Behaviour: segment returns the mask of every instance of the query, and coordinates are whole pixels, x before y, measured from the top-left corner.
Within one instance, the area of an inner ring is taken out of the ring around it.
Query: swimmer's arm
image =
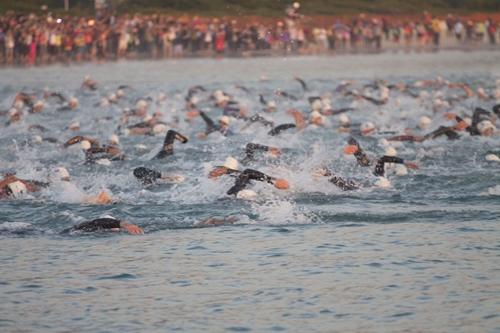
[[[273,184],[274,178],[267,175],[259,171],[251,169],[245,169],[243,172],[244,176],[245,175],[251,180],[264,181]]]
[[[202,118],[205,122],[207,127],[207,132],[210,132],[215,130],[216,126],[212,119],[206,115],[206,113],[202,111],[199,111],[199,113]]]
[[[144,234],[143,229],[133,224],[127,222],[114,219],[104,218],[102,219],[98,219],[80,224],[72,228],[75,230],[79,230],[89,232],[97,231],[102,230],[110,230],[115,229],[122,230],[126,231],[131,234]]]

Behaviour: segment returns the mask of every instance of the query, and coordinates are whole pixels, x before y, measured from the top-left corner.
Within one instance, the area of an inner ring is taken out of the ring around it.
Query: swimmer
[[[230,119],[228,116],[224,116],[220,118],[219,123],[217,126],[212,119],[204,112],[199,110],[199,114],[205,122],[206,126],[206,129],[204,133],[202,133],[198,134],[198,138],[204,138],[210,134],[217,131],[223,135],[223,136],[227,136],[232,134],[232,133],[229,128]]]
[[[251,180],[266,182],[270,184],[274,185],[274,187],[281,190],[285,190],[289,189],[289,183],[285,179],[281,179],[269,176],[259,171],[251,169],[245,169],[237,178],[234,185],[227,191],[227,195],[233,195],[237,196],[239,192],[244,190],[249,185]]]
[[[274,125],[274,122],[266,119],[259,114],[256,114],[246,119],[247,123],[241,130],[244,130],[251,126],[253,124],[258,123],[266,127],[271,127],[271,129]]]
[[[12,174],[8,174],[0,182],[0,198],[5,198],[10,197],[17,198],[26,193],[30,193],[37,192],[44,188],[48,187],[50,185],[47,183],[38,181],[21,179]]]
[[[57,111],[70,111],[74,110],[78,107],[79,103],[78,99],[75,97],[73,97],[68,100],[67,104],[66,104],[58,108],[57,107]]]
[[[357,161],[358,165],[365,167],[372,166],[373,162],[361,148],[358,143],[353,137],[348,140],[349,145],[344,148],[344,153],[350,155],[354,155]],[[403,165],[410,169],[418,169],[418,165],[412,162],[406,162],[401,158],[394,156],[389,156],[385,155],[378,159],[375,165],[374,175],[383,177],[385,173],[385,164],[388,163],[402,164]]]
[[[111,217],[104,217],[81,223],[68,229],[63,230],[60,234],[65,234],[77,231],[87,232],[108,231],[125,231],[131,234],[136,235],[140,235],[144,234],[143,229],[131,223],[121,220],[116,219]]]
[[[219,177],[223,175],[228,175],[235,176],[240,174],[238,161],[234,158],[230,156],[225,159],[224,165],[220,166],[217,166],[209,173],[208,178],[214,179]]]
[[[238,221],[239,219],[235,216],[229,216],[227,217],[221,217],[223,218],[215,217],[209,218],[205,220],[197,222],[193,225],[196,227],[211,227],[225,225],[231,225]]]
[[[91,79],[89,75],[86,75],[82,84],[81,88],[86,88],[93,91],[97,90],[97,82]]]
[[[460,138],[460,135],[456,131],[458,126],[440,126],[439,128],[427,134],[422,136],[412,135],[399,135],[387,138],[388,141],[400,141],[421,142],[431,139],[435,139],[444,135],[450,140],[456,140]]]
[[[268,135],[273,136],[275,136],[281,133],[282,131],[293,128],[297,128],[298,130],[302,130],[307,126],[305,122],[304,118],[301,112],[295,109],[292,109],[287,111],[287,113],[293,116],[295,121],[295,124],[288,123],[286,124],[282,124],[277,126],[270,131],[269,130]]]
[[[269,154],[271,156],[275,158],[279,156],[281,154],[281,150],[279,148],[263,145],[252,143],[248,143],[245,148],[245,155],[246,155],[242,162],[245,164],[251,161],[255,161],[255,153],[258,152],[265,152]]]
[[[188,138],[177,132],[173,130],[168,130],[168,131],[165,137],[162,149],[154,158],[155,159],[162,159],[173,154],[174,152],[174,141],[177,140],[184,144],[188,142]]]
[[[150,185],[155,183],[158,181],[162,181],[168,183],[179,183],[184,181],[184,176],[178,175],[164,174],[155,170],[150,169],[143,167],[138,167],[133,170],[134,176],[144,185]]]
[[[325,168],[321,168],[317,170],[316,169],[314,174],[319,176],[330,177],[329,182],[330,182],[335,185],[342,190],[345,191],[355,190],[360,188],[360,185],[355,182],[351,180],[347,180],[333,174],[329,169]]]

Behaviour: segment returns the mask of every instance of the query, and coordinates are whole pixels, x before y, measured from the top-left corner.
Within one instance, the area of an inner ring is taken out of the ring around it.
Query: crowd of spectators
[[[40,15],[8,12],[0,16],[0,65],[34,65],[61,62],[99,61],[120,59],[161,58],[192,56],[226,56],[268,54],[314,54],[328,52],[378,51],[386,47],[419,48],[430,49],[439,47],[444,41],[453,41],[453,45],[463,45],[496,44],[499,37],[499,24],[493,20],[475,21],[450,15],[439,18],[425,13],[417,19],[405,20],[397,18],[373,17],[362,14],[350,20],[331,19],[330,23],[319,26],[312,20],[299,14],[299,4],[295,4],[286,9],[286,15],[280,19],[264,21],[193,17],[176,17],[160,14],[145,15],[141,14],[106,15],[101,17],[56,16],[48,12]]]

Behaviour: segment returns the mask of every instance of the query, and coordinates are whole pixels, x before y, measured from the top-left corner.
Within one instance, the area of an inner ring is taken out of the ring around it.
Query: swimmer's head
[[[485,157],[486,160],[492,162],[500,162],[500,157],[494,154],[487,154]]]
[[[119,98],[121,98],[125,96],[125,91],[122,89],[118,89],[116,92],[116,96]]]
[[[395,148],[391,146],[388,146],[385,151],[385,155],[388,156],[389,156],[393,157],[397,155],[397,152]]]
[[[321,101],[320,99],[316,99],[311,103],[311,107],[313,111],[319,111],[321,110],[323,106]]]
[[[57,177],[59,179],[63,181],[70,181],[70,175],[67,169],[63,167],[59,167],[55,169],[55,174]]]
[[[37,144],[41,144],[43,141],[42,137],[38,135],[36,135],[32,137],[32,142]]]
[[[82,149],[86,151],[90,149],[91,148],[91,144],[88,140],[84,140],[82,141],[81,141],[80,145]]]
[[[294,2],[293,5],[294,10],[295,9],[299,9],[300,7],[300,3],[298,2]]]
[[[488,120],[482,120],[477,126],[477,127],[479,131],[482,136],[492,136],[494,133],[496,129],[495,125],[490,121]]]
[[[108,98],[104,97],[102,99],[101,97],[100,104],[99,102],[100,107],[108,107],[110,104]]]
[[[240,199],[249,200],[253,200],[257,198],[257,196],[256,192],[247,189],[243,189],[237,193],[236,198]]]
[[[79,103],[77,98],[76,97],[71,97],[73,98],[70,98],[69,102],[69,106],[72,110],[73,109],[77,108]]]
[[[148,102],[142,99],[138,101],[137,101],[136,105],[136,109],[139,111],[146,112],[148,108]]]
[[[119,143],[119,138],[116,134],[112,134],[109,138],[109,143],[115,145],[119,145],[120,141]]]
[[[40,112],[44,109],[45,105],[43,101],[40,100],[35,103],[34,102],[33,108],[33,112]]]
[[[70,123],[68,127],[69,130],[76,131],[80,130],[80,123],[78,121],[74,121]]]
[[[360,129],[361,133],[363,136],[367,136],[372,135],[375,131],[375,126],[373,123],[369,122],[366,122],[361,124]]]
[[[21,100],[16,100],[14,103],[13,108],[17,109],[18,110],[22,110],[24,107],[24,102]]]
[[[423,130],[427,129],[431,123],[432,121],[429,117],[425,116],[421,116],[423,117],[420,117],[418,127]]]
[[[223,126],[229,126],[230,122],[230,118],[227,116],[222,116],[219,120],[220,125]]]
[[[153,126],[153,132],[156,136],[157,135],[161,134],[166,133],[167,129],[167,126],[164,124],[157,124]]]
[[[317,125],[323,125],[324,123],[324,117],[321,113],[317,111],[313,111],[311,114],[311,123]]]
[[[345,126],[350,124],[350,120],[348,116],[347,115],[342,113],[339,117],[339,121],[341,125]]]
[[[24,183],[23,183],[20,181],[16,181],[7,185],[8,189],[13,197],[16,198],[28,192],[27,188]]]
[[[275,179],[273,185],[274,183],[275,188],[282,190],[286,190],[289,189],[290,186],[288,181],[284,179]]]
[[[375,183],[376,186],[382,188],[390,188],[392,186],[390,182],[387,178],[383,177],[379,177],[377,181]]]
[[[115,93],[111,93],[108,97],[108,99],[109,101],[114,103],[115,102],[117,101],[118,97]]]
[[[271,100],[267,104],[267,111],[271,112],[276,111],[277,107],[276,102]]]
[[[234,170],[238,170],[239,164],[237,160],[233,157],[229,156],[231,157],[227,157],[225,161],[223,166],[228,169]]]

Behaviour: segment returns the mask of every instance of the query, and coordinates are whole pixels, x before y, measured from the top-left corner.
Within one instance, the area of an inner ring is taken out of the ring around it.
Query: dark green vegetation
[[[356,0],[303,0],[301,10],[304,14],[313,15],[339,15],[352,14],[361,12],[383,14],[416,14],[426,10],[435,13],[445,13],[450,12],[457,13],[480,12],[500,12],[500,0]],[[281,16],[285,6],[293,2],[289,0],[107,0],[119,12],[170,12],[174,14],[185,13],[207,15],[220,15],[243,16],[252,15],[275,16]],[[7,10],[26,11],[39,11],[42,4],[48,5],[50,11],[59,12],[64,9],[64,0],[0,0],[0,13]],[[69,0],[72,14],[85,13],[92,13],[95,0]]]

